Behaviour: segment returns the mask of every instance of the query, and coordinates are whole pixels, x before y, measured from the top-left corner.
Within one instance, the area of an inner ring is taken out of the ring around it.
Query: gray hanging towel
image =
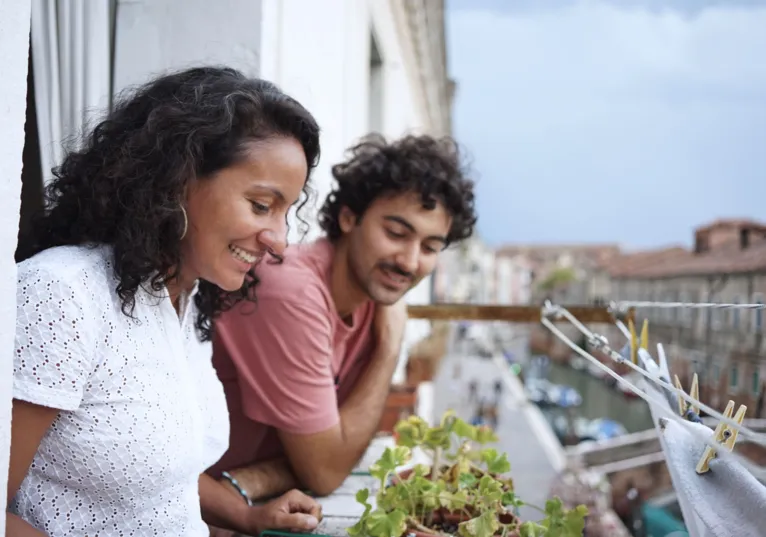
[[[665,447],[666,461],[671,471],[675,488],[679,497],[683,495],[704,529],[704,534],[716,537],[763,537],[766,533],[766,487],[753,477],[751,473],[735,460],[716,458],[711,461],[709,473],[696,474],[696,467],[707,446],[685,426],[674,421],[664,420],[665,426],[660,428]],[[714,431],[703,425],[689,422],[687,425],[712,438]]]

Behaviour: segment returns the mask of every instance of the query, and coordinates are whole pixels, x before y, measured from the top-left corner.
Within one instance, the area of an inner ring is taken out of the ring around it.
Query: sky
[[[719,218],[750,218],[766,221],[766,0],[447,0],[448,66],[457,86],[453,116],[453,133],[465,149],[476,179],[480,237],[491,245],[514,243],[616,242],[631,250],[691,243],[693,228]]]

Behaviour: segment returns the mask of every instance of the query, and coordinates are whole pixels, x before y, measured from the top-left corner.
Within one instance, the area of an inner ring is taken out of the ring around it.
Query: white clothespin
[[[738,434],[738,430],[723,422],[719,422],[714,433],[714,441],[728,451],[732,451],[737,439]],[[716,457],[716,449],[708,445],[702,457],[697,464],[696,471],[699,474],[707,473],[710,469],[709,463]],[[741,405],[733,419],[738,425],[742,424],[748,407]],[[730,400],[723,415],[728,418],[732,418],[735,402]]]
[[[671,377],[670,376],[666,355],[663,347],[661,343],[657,343],[657,348],[659,363],[660,376],[669,382]]]

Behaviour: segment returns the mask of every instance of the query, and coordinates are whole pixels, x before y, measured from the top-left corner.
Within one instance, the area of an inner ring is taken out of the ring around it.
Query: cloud
[[[556,0],[558,7],[542,9],[511,2],[493,7],[484,0],[485,7],[452,6],[449,19],[451,69],[458,82],[455,115],[455,133],[471,152],[481,176],[479,191],[480,231],[489,242],[610,240],[648,246],[690,240],[691,228],[713,218],[729,216],[763,217],[766,194],[766,58],[766,6],[732,5],[708,5],[695,11],[657,8],[656,3]]]

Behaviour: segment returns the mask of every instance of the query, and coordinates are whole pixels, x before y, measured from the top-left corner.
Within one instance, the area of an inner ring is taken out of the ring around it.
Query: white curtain
[[[111,77],[113,1],[106,0],[32,0],[32,13],[31,32],[35,94],[43,176],[46,183],[52,178],[51,168],[60,164],[64,153],[62,144],[80,137],[85,127],[101,116],[110,105]]]

